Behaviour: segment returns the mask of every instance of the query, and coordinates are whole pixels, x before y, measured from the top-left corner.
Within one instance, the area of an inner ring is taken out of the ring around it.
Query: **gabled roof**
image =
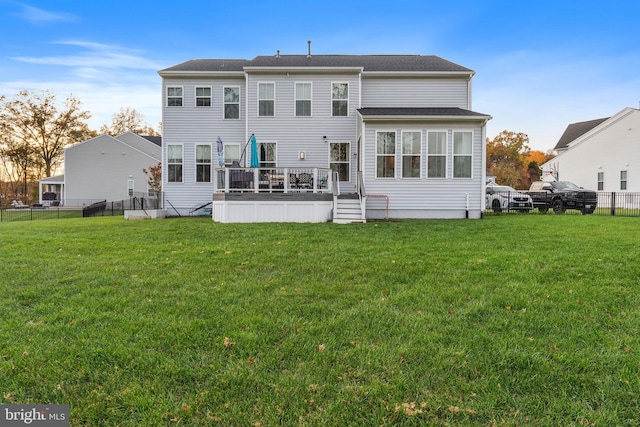
[[[433,118],[442,119],[446,118],[459,119],[482,120],[488,120],[492,118],[490,115],[454,107],[447,107],[401,108],[395,107],[391,108],[379,107],[366,107],[356,110],[366,119],[416,119]]]
[[[258,56],[251,60],[237,59],[194,59],[159,71],[160,75],[166,74],[170,75],[184,72],[189,73],[240,73],[254,69],[287,68],[350,68],[361,69],[365,72],[411,72],[454,73],[473,74],[474,71],[434,55],[312,55],[276,55],[274,56]]]
[[[569,144],[580,137],[604,122],[609,119],[608,117],[604,118],[581,122],[569,124],[554,148],[554,150],[560,151],[566,149]]]
[[[143,138],[161,147],[162,145],[162,137],[160,136],[149,136],[139,135]]]

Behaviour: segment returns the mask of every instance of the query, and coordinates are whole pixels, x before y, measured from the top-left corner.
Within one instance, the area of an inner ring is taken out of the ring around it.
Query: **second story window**
[[[224,119],[240,119],[240,87],[224,87]]]
[[[332,83],[332,116],[348,116],[348,83]]]
[[[196,107],[208,106],[207,107],[211,106],[211,87],[195,87],[196,97]]]
[[[275,116],[275,83],[258,83],[258,117],[271,117]]]
[[[299,117],[302,116],[311,116],[311,101],[312,87],[311,83],[296,83],[295,90],[295,115]]]
[[[167,106],[171,107],[176,106],[183,106],[183,92],[182,87],[167,87]]]

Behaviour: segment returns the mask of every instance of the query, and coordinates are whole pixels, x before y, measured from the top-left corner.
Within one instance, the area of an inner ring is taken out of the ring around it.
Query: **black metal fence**
[[[95,202],[85,206],[47,206],[35,205],[31,207],[21,208],[17,208],[10,206],[4,208],[0,208],[0,222],[24,221],[52,219],[76,218],[102,216],[123,216],[125,210],[145,210],[162,209],[163,203],[163,195],[161,194],[152,196],[142,193],[129,199],[108,202],[106,200]]]
[[[597,192],[597,203],[595,208],[592,213],[587,214],[606,216],[640,217],[640,193],[626,192]],[[516,194],[522,194],[527,192],[510,193],[496,193],[492,195],[487,195],[485,212],[489,214],[514,213],[555,214],[574,215],[583,215],[583,209],[576,209],[569,207],[563,210],[554,209],[550,202],[548,209],[541,208],[523,209],[520,207],[514,206],[513,199]],[[499,203],[495,202],[496,198],[504,203],[498,209]]]

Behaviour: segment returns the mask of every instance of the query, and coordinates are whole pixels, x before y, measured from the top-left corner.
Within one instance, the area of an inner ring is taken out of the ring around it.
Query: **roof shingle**
[[[569,124],[554,148],[554,150],[562,150],[567,148],[570,143],[599,125],[609,119],[608,117],[604,118],[581,122]]]
[[[453,72],[472,73],[474,71],[434,55],[425,56],[421,55],[316,55],[312,56],[302,55],[277,55],[275,56],[258,56],[251,60],[239,59],[195,59],[161,70],[161,72],[242,72],[245,67],[274,67],[293,68],[306,67],[310,68],[317,67],[337,68],[346,67],[353,67],[362,68],[366,72]]]

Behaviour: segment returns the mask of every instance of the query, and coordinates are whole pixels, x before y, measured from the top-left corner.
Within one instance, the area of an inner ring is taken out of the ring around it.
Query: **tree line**
[[[529,189],[532,182],[540,180],[541,174],[540,166],[555,156],[554,150],[549,150],[545,153],[541,151],[531,150],[529,146],[529,139],[528,134],[504,130],[491,140],[487,138],[486,151],[487,171],[496,177],[496,182],[501,185],[507,185],[520,190]]]
[[[56,173],[63,159],[63,151],[66,146],[92,138],[101,134],[117,135],[130,131],[140,135],[160,136],[161,126],[155,129],[146,123],[142,114],[130,107],[122,108],[113,115],[111,124],[104,124],[97,130],[92,130],[86,122],[92,117],[90,112],[83,109],[80,101],[71,95],[59,103],[56,94],[49,91],[33,92],[23,90],[11,99],[0,94],[0,204],[9,203],[13,200],[30,201],[38,198],[37,186],[33,185],[38,179],[51,176]]]

